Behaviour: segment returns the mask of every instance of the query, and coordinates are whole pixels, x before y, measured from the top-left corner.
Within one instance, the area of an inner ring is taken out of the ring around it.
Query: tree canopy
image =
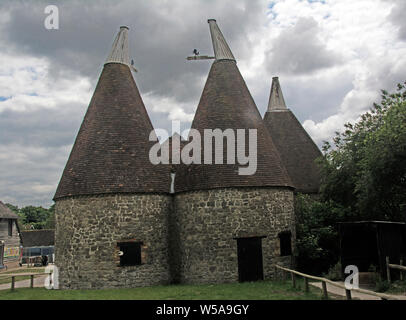
[[[321,191],[324,200],[332,200],[346,207],[350,208],[357,214],[359,219],[368,220],[381,220],[404,221],[404,206],[406,202],[406,90],[405,84],[399,84],[397,92],[390,94],[386,91],[382,90],[382,100],[380,104],[375,104],[370,111],[362,115],[359,121],[354,125],[349,123],[345,125],[345,132],[337,133],[334,139],[334,147],[326,142],[323,147],[324,157],[320,162],[323,176]]]
[[[10,204],[6,204],[9,208],[19,216],[19,225],[22,230],[41,229],[54,229],[55,224],[54,221],[54,204],[48,209],[41,207],[32,206],[28,206],[21,208],[17,206]]]
[[[320,199],[316,200],[304,195],[296,196],[297,242],[297,260],[299,269],[306,272],[319,274],[325,272],[339,260],[339,250],[338,223],[343,222],[377,220],[386,221],[401,221],[405,223],[406,213],[406,82],[398,85],[397,92],[391,94],[383,90],[381,103],[373,105],[372,109],[361,116],[359,120],[354,124],[347,123],[343,132],[337,132],[332,145],[326,141],[323,147],[323,157],[317,160],[320,166],[322,179]]]

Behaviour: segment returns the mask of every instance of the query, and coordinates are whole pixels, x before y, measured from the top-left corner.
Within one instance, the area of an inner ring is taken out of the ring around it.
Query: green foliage
[[[320,274],[332,268],[339,258],[338,222],[365,221],[363,220],[404,221],[406,206],[406,83],[399,84],[397,92],[392,94],[382,90],[382,100],[380,104],[375,104],[370,111],[362,115],[356,124],[346,124],[344,132],[336,134],[333,146],[326,142],[323,147],[324,155],[318,161],[321,171],[322,178],[320,199],[316,201],[302,195],[298,196],[296,200],[297,228],[297,255],[298,267],[306,272]],[[383,290],[386,285],[383,280],[378,280],[378,286]]]
[[[9,208],[19,216],[19,225],[22,230],[41,229],[54,229],[55,224],[55,220],[54,205],[53,205],[48,209],[41,207],[31,206],[27,206],[20,209],[20,208],[11,204],[5,204]]]
[[[405,280],[401,281],[402,280],[398,280],[392,283],[391,284],[388,291],[390,293],[398,294],[402,294],[405,295],[406,293],[406,282]]]
[[[375,287],[375,291],[378,292],[383,293],[389,290],[391,286],[387,280],[384,280],[379,276],[376,281]]]
[[[342,134],[337,132],[334,141],[334,149],[327,141],[323,147],[324,157],[319,161],[322,172],[322,184],[321,189],[324,200],[331,200],[351,209],[363,220],[382,220],[403,221],[402,207],[406,202],[406,89],[405,84],[399,84],[397,92],[392,94],[382,90],[382,99],[381,104],[375,104],[370,111],[362,115],[359,121],[354,125],[349,123],[345,125],[345,130]]]
[[[312,274],[321,274],[328,271],[330,267],[338,262],[339,258],[339,247],[338,222],[348,221],[352,219],[352,214],[351,210],[331,201],[322,201],[313,199],[307,195],[298,194],[296,197],[295,207],[296,217],[296,230],[297,238],[296,240],[297,252],[296,256],[299,270]]]
[[[343,279],[342,267],[341,262],[338,262],[338,263],[331,267],[328,272],[324,277],[333,281],[342,281]]]

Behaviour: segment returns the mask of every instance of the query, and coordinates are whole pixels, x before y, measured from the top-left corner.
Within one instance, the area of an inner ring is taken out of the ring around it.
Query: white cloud
[[[8,98],[4,101],[0,102],[0,113],[7,110],[20,111],[35,111],[42,108],[49,109],[53,109],[57,108],[62,104],[70,103],[74,104],[79,103],[87,104],[91,94],[91,84],[88,78],[79,75],[59,78],[51,78],[49,74],[50,64],[46,58],[38,58],[12,53],[6,53],[3,51],[0,55],[0,96]]]
[[[280,75],[282,84],[288,84],[289,94],[285,94],[288,106],[290,101],[295,101],[297,105],[292,110],[297,111],[301,109],[315,110],[314,102],[319,106],[319,113],[326,116],[321,120],[316,122],[317,114],[304,112],[304,127],[320,146],[323,140],[330,140],[336,131],[341,130],[346,122],[354,122],[363,113],[371,107],[373,102],[379,99],[380,89],[393,90],[397,82],[404,81],[406,72],[406,43],[399,40],[396,26],[392,24],[389,18],[393,12],[393,3],[379,0],[363,0],[353,1],[349,0],[312,2],[296,0],[275,0],[269,15],[270,21],[266,30],[261,30],[261,37],[265,39],[257,44],[261,51],[271,50],[273,51],[284,50],[279,59],[258,58],[265,64],[269,63],[270,76]],[[310,40],[317,36],[319,51],[314,53],[313,67],[298,69],[297,62],[307,57],[311,58],[308,50],[313,45]],[[348,90],[337,104],[329,106],[328,115],[323,109],[328,103],[323,91],[330,92],[332,100],[342,95],[341,89],[335,93],[331,86],[335,79],[346,82],[336,82],[337,88],[344,88]],[[251,70],[248,81],[252,87],[259,82],[252,77],[264,78],[263,64],[255,66],[256,72]],[[313,34],[303,34],[299,27],[305,18],[317,22],[317,29],[310,25]],[[306,87],[306,83],[313,91],[308,90],[308,100],[296,101],[295,97],[296,92]],[[330,53],[330,57],[340,57],[340,66],[326,64],[325,53]],[[323,100],[316,101],[311,97],[318,93]],[[311,87],[310,82],[317,82],[318,88]],[[295,61],[294,65],[289,66],[290,61]],[[307,101],[312,101],[313,106],[309,105]],[[324,53],[321,60],[319,52]],[[297,71],[306,71],[302,75]]]

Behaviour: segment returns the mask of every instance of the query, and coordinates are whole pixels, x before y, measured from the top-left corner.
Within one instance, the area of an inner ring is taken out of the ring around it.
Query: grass
[[[0,284],[4,284],[11,283],[11,277],[3,277],[8,274],[27,273],[44,273],[45,268],[24,268],[22,269],[18,269],[2,272],[0,274]],[[18,281],[30,279],[30,276],[16,276],[14,281]]]
[[[303,289],[293,289],[290,282],[276,281],[263,281],[252,283],[238,283],[214,285],[178,285],[123,289],[87,290],[49,290],[42,288],[20,288],[13,291],[9,290],[4,290],[0,291],[0,300],[321,300],[321,291],[316,288],[311,288],[309,293],[305,293]],[[303,287],[298,280],[298,287]]]

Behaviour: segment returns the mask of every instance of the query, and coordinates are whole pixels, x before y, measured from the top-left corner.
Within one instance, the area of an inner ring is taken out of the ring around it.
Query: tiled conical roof
[[[155,166],[149,161],[149,151],[154,142],[149,142],[149,135],[153,127],[127,62],[123,60],[112,62],[110,54],[102,72],[64,171],[55,195],[54,199],[70,196],[116,193],[141,193],[170,192],[170,175],[168,166],[161,165]],[[128,30],[122,27],[120,33],[113,45],[112,51],[116,57],[129,57],[128,53],[119,50],[128,50],[127,38],[121,33]]]
[[[278,78],[273,78],[270,100],[269,106],[264,118],[264,122],[269,131],[282,160],[295,187],[297,192],[308,193],[318,193],[320,185],[320,173],[315,160],[322,155],[319,149],[292,112],[286,106],[283,97]]]
[[[291,182],[270,137],[269,133],[265,127],[259,112],[234,60],[216,57],[211,69],[200,100],[191,128],[198,130],[203,138],[205,129],[219,129],[223,130],[232,129],[235,137],[237,129],[257,129],[257,169],[255,175],[239,175],[238,170],[241,166],[236,162],[236,164],[195,164],[181,166],[177,172],[175,182],[175,192],[230,187],[279,186],[292,186]],[[226,163],[227,156],[226,143],[224,143],[223,158]],[[204,154],[202,141],[202,159]],[[225,43],[224,38],[220,41]],[[213,43],[219,39],[215,38]],[[212,23],[213,19],[208,22]],[[212,31],[213,26],[210,25]]]

